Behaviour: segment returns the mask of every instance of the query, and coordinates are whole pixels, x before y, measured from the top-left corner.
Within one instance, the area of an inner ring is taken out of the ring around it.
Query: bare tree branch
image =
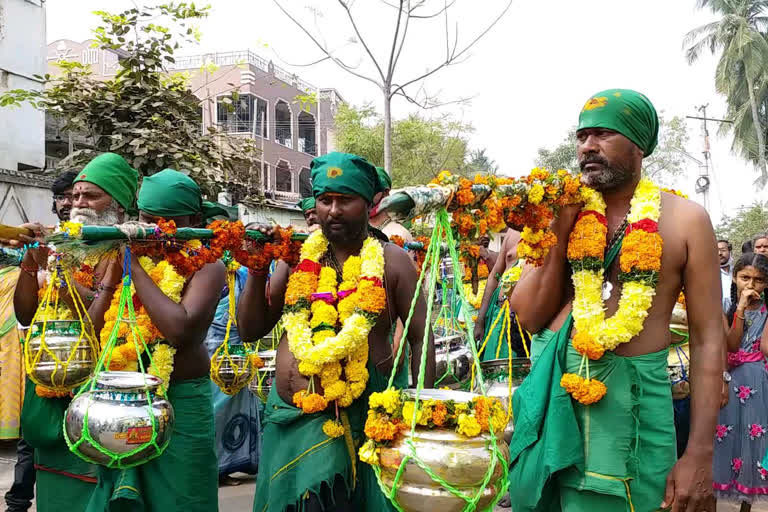
[[[415,105],[425,110],[429,110],[443,107],[448,105],[459,104],[464,104],[469,102],[476,97],[474,96],[463,97],[455,100],[440,102],[436,101],[436,97],[425,95],[425,99],[420,100],[402,91],[400,91],[395,94],[404,98],[410,103]]]
[[[444,62],[432,69],[417,77],[397,86],[391,93],[391,97],[403,90],[406,87],[412,84],[428,77],[445,67],[456,64],[458,59],[463,56],[489,32],[501,19],[510,8],[513,0],[509,0],[506,6],[496,18],[476,37],[467,45],[459,51],[457,51],[458,43],[458,34],[456,39],[454,49]]]
[[[404,27],[402,33],[402,38],[399,44],[399,47],[395,56],[394,59],[390,59],[390,65],[388,77],[388,81],[391,85],[391,81],[394,75],[394,71],[396,67],[400,57],[402,50],[404,46],[409,26],[410,16],[407,16],[406,18]],[[411,4],[410,0],[408,0],[408,4],[409,10]]]
[[[310,33],[305,27],[280,4],[279,0],[273,0],[280,10],[304,32],[317,47],[319,49],[328,56],[328,58],[338,65],[347,72],[353,75],[370,82],[381,88],[382,84],[370,77],[356,71],[352,68],[336,57]]]
[[[399,33],[403,10],[403,6],[404,0],[400,0],[400,7],[398,10],[398,14],[396,22],[396,26],[391,49],[390,54],[387,72],[387,76],[383,79],[386,83],[392,77],[393,71],[394,56],[395,56],[397,45],[399,37]]]
[[[387,80],[376,58],[366,43],[359,30],[350,9],[349,5],[343,0],[338,0],[339,4],[343,7],[346,12],[352,26],[358,39],[365,50],[371,59],[377,70],[383,82]]]
[[[409,14],[411,18],[416,19],[429,19],[434,18],[441,15],[446,10],[453,6],[457,0],[451,0],[451,2],[438,11],[434,13],[425,15],[415,15],[412,13],[425,4],[424,0],[419,2],[412,8],[408,9]],[[390,3],[385,0],[379,0],[384,4],[397,10],[398,6]]]

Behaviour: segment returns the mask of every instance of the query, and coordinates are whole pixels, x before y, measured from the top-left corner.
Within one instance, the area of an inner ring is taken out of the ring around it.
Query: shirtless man
[[[370,225],[380,230],[389,237],[396,235],[402,238],[404,242],[414,241],[411,233],[401,224],[392,219],[386,211],[379,212],[378,209],[380,202],[389,195],[392,187],[392,180],[390,176],[384,168],[378,167],[376,169],[378,178],[379,190],[375,195],[373,199],[373,206],[370,217]]]
[[[344,436],[330,440],[321,427],[325,421],[337,417],[333,405],[318,413],[304,414],[292,404],[294,393],[308,389],[309,380],[299,372],[298,364],[284,335],[277,350],[276,379],[268,400],[263,421],[263,451],[260,462],[254,510],[283,510],[292,506],[311,512],[322,510],[386,511],[391,507],[371,478],[371,468],[366,464],[356,464],[358,480],[350,503],[346,490],[353,487],[352,482],[345,482],[358,455],[349,453]],[[378,187],[375,168],[361,157],[340,153],[331,153],[313,160],[312,181],[319,223],[330,247],[320,263],[333,266],[339,275],[348,258],[359,253],[368,236],[368,210]],[[339,414],[348,414],[352,436],[359,438],[365,419],[369,392],[382,391],[394,366],[390,339],[396,319],[406,320],[417,281],[416,272],[406,253],[394,244],[383,243],[385,264],[384,283],[388,303],[369,335],[368,384],[365,393]],[[243,340],[256,340],[270,332],[282,314],[290,269],[281,261],[269,285],[270,301],[265,297],[266,277],[263,272],[251,272],[238,304],[238,329]],[[411,349],[411,372],[418,376],[425,328],[426,303],[420,294],[407,336]],[[435,376],[435,358],[434,345],[430,334],[424,387],[432,387]],[[407,381],[395,378],[396,387],[407,387]],[[322,455],[315,454],[315,447],[324,445]],[[314,379],[316,392],[322,393],[318,379]]]
[[[551,339],[533,347],[540,357],[515,397],[516,430],[510,448],[513,510],[522,512],[544,503],[546,510],[603,512],[629,509],[644,512],[670,507],[673,512],[715,511],[712,498],[712,462],[714,430],[721,398],[724,341],[715,237],[707,212],[696,203],[662,192],[659,231],[664,243],[659,280],[653,302],[640,335],[590,364],[591,378],[605,382],[608,392],[598,403],[586,406],[571,399],[559,385],[562,373],[578,373],[581,357],[570,345],[571,305],[574,295],[566,252],[570,233],[581,209],[577,206],[564,209],[551,225],[559,241],[539,268],[528,268],[511,296],[511,305],[531,333],[549,329]],[[607,207],[607,241],[625,227],[624,222],[640,178],[643,158],[651,154],[657,143],[659,117],[647,97],[630,90],[607,90],[588,100],[579,118],[577,145],[584,183],[602,193]],[[670,388],[665,368],[670,341],[669,318],[682,286],[686,291],[691,339],[697,340],[691,347],[692,424],[686,452],[677,462]],[[606,260],[609,285],[603,286],[608,318],[616,312],[622,292],[617,266]]]
[[[486,334],[490,329],[500,310],[499,304],[501,291],[499,286],[501,278],[505,271],[518,263],[517,246],[520,240],[520,233],[509,228],[505,235],[500,252],[495,259],[495,264],[491,267],[485,290],[474,331],[474,338],[479,348],[484,343]],[[497,348],[500,342],[499,358],[505,358],[509,357],[507,344],[502,332],[501,320],[498,321],[493,334],[489,339],[485,349],[481,356],[482,360],[496,359]],[[512,330],[512,347],[515,352],[523,353],[524,349],[520,344],[526,341],[521,339],[517,328],[513,326]],[[510,321],[515,321],[513,316]]]
[[[148,512],[164,512],[182,510],[189,512],[218,511],[218,471],[214,443],[215,431],[210,376],[210,360],[204,342],[226,281],[226,269],[221,261],[207,264],[186,280],[180,302],[176,302],[165,294],[141,266],[138,257],[132,257],[130,270],[137,297],[146,310],[152,323],[162,334],[169,345],[176,349],[173,359],[173,370],[167,395],[174,409],[175,422],[170,444],[162,455],[128,472],[109,469],[100,469],[98,490],[91,499],[87,512],[107,512],[141,506]],[[139,222],[154,223],[161,219],[173,220],[177,227],[202,227],[206,218],[216,209],[203,203],[199,187],[191,178],[175,170],[167,169],[143,179],[138,198]],[[104,323],[104,315],[112,301],[114,291],[122,277],[122,262],[113,259],[105,278],[107,293],[102,293],[95,300],[89,312],[99,333]]]

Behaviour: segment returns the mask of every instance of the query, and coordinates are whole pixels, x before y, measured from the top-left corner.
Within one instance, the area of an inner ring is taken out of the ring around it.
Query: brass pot
[[[86,414],[89,434],[98,447],[109,451],[120,460],[119,467],[141,464],[160,455],[170,441],[174,420],[173,407],[168,400],[155,393],[162,382],[160,378],[135,372],[102,372],[98,377],[95,389],[81,394],[72,401],[66,412],[65,425],[65,434],[70,443],[74,445],[83,437]],[[81,455],[95,463],[118,468],[114,460],[85,439],[74,449]],[[156,426],[156,444],[159,450],[150,443],[153,430],[153,421]],[[137,453],[130,455],[125,454],[137,449]]]
[[[57,389],[71,389],[85,382],[89,377],[95,367],[97,357],[93,354],[91,342],[87,337],[81,335],[81,322],[76,320],[54,320],[45,322],[35,322],[31,327],[31,336],[25,347],[26,370],[33,381],[47,387]]]
[[[480,362],[484,383],[486,396],[498,398],[507,410],[510,398],[509,375],[509,359],[497,359]],[[529,358],[513,358],[512,363],[512,395],[530,372],[531,363]],[[511,419],[504,431],[504,438],[507,443],[510,443],[514,428]],[[479,378],[475,380],[474,391],[481,394],[482,390],[480,385]]]
[[[449,429],[430,429],[417,427],[413,435],[409,430],[389,446],[381,448],[380,457],[382,481],[391,488],[403,458],[412,454],[408,442],[413,444],[416,456],[442,479],[465,494],[473,495],[479,491],[494,456],[489,447],[490,435],[485,434],[472,438],[468,438]],[[467,504],[464,500],[455,496],[435,481],[410,458],[400,478],[396,499],[405,512],[461,512]],[[498,460],[488,485],[482,492],[476,510],[482,510],[492,502],[502,487],[503,464],[509,464],[509,451],[507,443],[497,437],[497,445],[504,459]],[[477,395],[471,393],[441,390],[422,390],[420,399],[454,400],[458,402],[467,402]]]
[[[212,365],[218,364],[218,370],[217,375],[224,387],[241,389],[252,379],[252,367],[248,355],[238,354],[228,354],[220,353],[213,358]]]
[[[276,375],[276,349],[258,352],[259,356],[264,363],[263,367],[258,369],[257,375],[249,382],[249,390],[260,398],[265,403],[270,392]]]

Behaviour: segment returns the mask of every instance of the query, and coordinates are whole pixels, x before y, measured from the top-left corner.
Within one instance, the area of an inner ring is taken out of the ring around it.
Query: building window
[[[217,125],[224,131],[232,133],[251,133],[255,130],[256,134],[266,138],[267,134],[267,102],[250,94],[240,94],[236,100],[229,96],[222,96],[217,99]],[[254,128],[254,119],[256,124]],[[256,114],[254,117],[254,110]]]
[[[275,182],[275,190],[279,192],[293,192],[292,174],[289,166],[287,162],[282,160],[276,165]]]
[[[280,144],[287,147],[292,148],[292,128],[291,111],[289,106],[284,100],[278,100],[275,106],[275,141]]]
[[[317,155],[316,138],[316,127],[314,115],[302,110],[299,115],[298,120],[298,140],[299,150],[305,153],[315,156]]]
[[[312,189],[310,177],[310,169],[305,167],[301,169],[299,176],[299,192],[302,197],[307,197],[312,196]]]
[[[87,49],[82,52],[81,56],[81,60],[82,64],[87,65],[97,64],[99,60],[99,49]]]

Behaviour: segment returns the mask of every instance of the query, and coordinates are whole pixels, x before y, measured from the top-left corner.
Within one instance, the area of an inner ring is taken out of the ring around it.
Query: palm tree
[[[761,175],[760,180],[763,184],[768,181],[768,165],[766,161],[765,128],[759,112],[763,102],[759,95],[765,89],[768,66],[768,42],[764,34],[768,26],[768,16],[764,15],[768,9],[768,0],[696,0],[699,8],[707,7],[720,16],[719,20],[694,29],[687,34],[684,41],[688,61],[693,64],[706,49],[714,53],[721,51],[715,79],[716,89],[727,97],[729,113],[736,115],[741,114],[741,129],[735,130],[734,147],[757,162]],[[747,136],[743,128],[748,105],[754,137]]]

